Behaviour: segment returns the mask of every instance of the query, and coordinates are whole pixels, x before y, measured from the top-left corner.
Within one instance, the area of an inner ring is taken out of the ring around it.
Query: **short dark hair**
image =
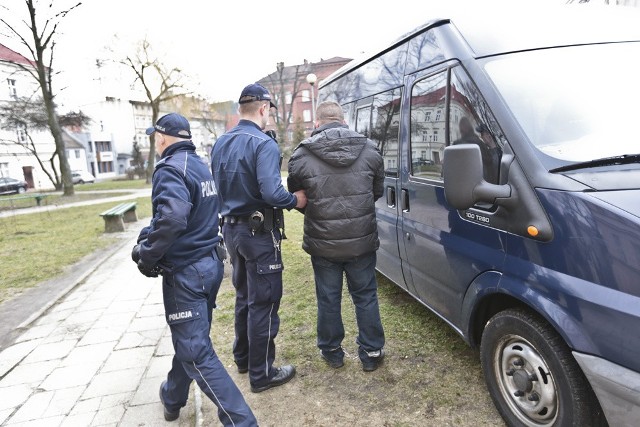
[[[331,101],[324,101],[317,106],[316,113],[316,118],[320,123],[340,122],[340,123],[344,122],[344,113],[341,106],[337,102]]]

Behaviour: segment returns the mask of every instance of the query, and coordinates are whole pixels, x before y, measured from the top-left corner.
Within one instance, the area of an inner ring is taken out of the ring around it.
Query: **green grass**
[[[104,222],[99,213],[113,206],[113,202],[87,206],[45,211],[36,213],[0,218],[0,269],[2,276],[0,283],[0,303],[25,289],[36,285],[62,273],[65,267],[76,262],[86,255],[105,247],[115,242],[115,238],[104,234]],[[149,217],[151,213],[150,197],[136,199],[138,203],[137,213],[139,218]]]
[[[146,184],[145,179],[128,180],[122,179],[115,179],[113,180],[108,180],[92,183],[78,185],[74,185],[74,191],[79,192],[101,190],[109,190],[132,189],[137,189],[150,188],[150,184]]]

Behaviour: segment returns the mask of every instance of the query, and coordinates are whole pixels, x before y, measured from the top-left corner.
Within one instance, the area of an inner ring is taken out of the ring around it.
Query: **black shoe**
[[[244,374],[248,372],[248,367],[245,367],[237,366],[237,372],[240,374]]]
[[[367,360],[362,360],[363,371],[367,372],[371,372],[377,370],[379,366],[383,364],[385,354],[383,349],[376,352],[370,352]],[[378,353],[377,357],[371,353]]]
[[[337,369],[344,366],[344,352],[340,346],[336,349],[331,351],[327,351],[321,350],[321,356],[331,368]]]
[[[178,419],[180,411],[178,408],[178,410],[173,412],[168,410],[164,402],[164,400],[162,392],[166,381],[163,381],[161,384],[159,394],[160,400],[163,406],[164,412],[164,417],[166,421],[173,421],[177,419]]]
[[[275,376],[271,378],[267,384],[263,386],[251,386],[251,392],[258,393],[269,389],[286,383],[292,379],[295,375],[296,371],[294,366],[290,365],[286,365],[279,368],[276,368],[276,372]]]

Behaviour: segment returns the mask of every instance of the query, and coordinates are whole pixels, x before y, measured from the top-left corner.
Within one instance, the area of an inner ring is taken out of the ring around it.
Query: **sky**
[[[306,60],[315,62],[333,57],[357,58],[385,47],[402,35],[438,14],[441,7],[466,6],[479,0],[399,0],[387,1],[326,0],[311,2],[288,0],[212,0],[81,0],[82,4],[59,22],[54,69],[62,72],[54,81],[58,88],[66,87],[57,100],[64,105],[82,104],[98,74],[96,60],[120,54],[146,37],[170,68],[179,67],[192,81],[196,92],[212,101],[236,100],[243,87],[275,71],[276,63],[283,62],[287,65],[301,64]],[[9,7],[14,20],[16,11],[26,17],[25,0],[1,0]],[[20,44],[7,39],[0,31],[0,42],[24,54]],[[52,0],[56,11],[78,0]],[[120,84],[127,85],[133,79],[124,74]],[[44,10],[50,1],[39,0],[39,6]],[[544,0],[557,3],[564,0]]]

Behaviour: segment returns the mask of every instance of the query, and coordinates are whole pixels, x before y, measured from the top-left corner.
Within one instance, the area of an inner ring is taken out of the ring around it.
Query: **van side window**
[[[483,164],[484,178],[487,182],[498,184],[502,151],[500,139],[502,134],[493,116],[476,87],[461,67],[457,67],[452,70],[450,94],[450,140],[452,145],[463,144],[477,144],[480,148]]]
[[[400,115],[401,88],[397,88],[374,96],[372,107],[372,128],[369,137],[376,145],[383,157],[384,161],[385,170],[397,169],[398,144]]]
[[[410,117],[411,123],[410,148],[411,172],[413,176],[431,179],[442,180],[442,159],[445,145],[447,72],[445,71],[418,81],[412,88],[411,97],[411,110]]]

